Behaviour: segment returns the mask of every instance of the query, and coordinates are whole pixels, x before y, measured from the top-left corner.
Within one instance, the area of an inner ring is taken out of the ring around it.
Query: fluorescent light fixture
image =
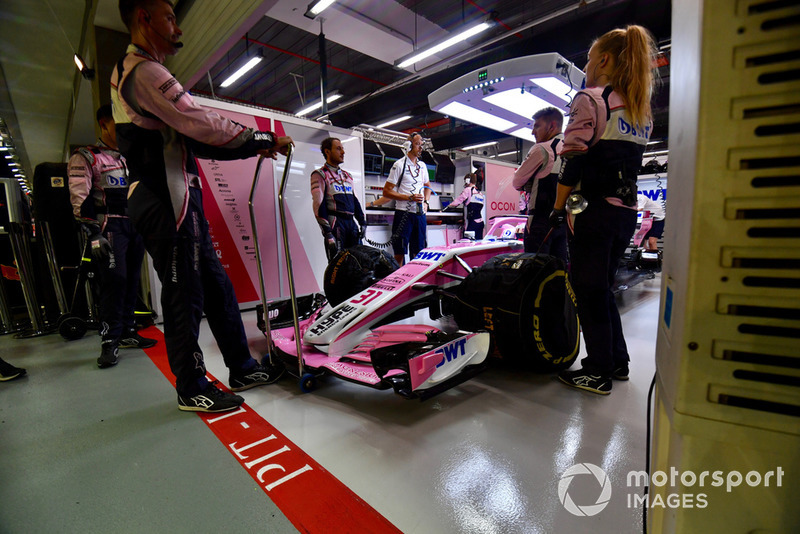
[[[540,78],[532,78],[530,81],[538,85],[553,94],[559,97],[567,103],[571,101],[577,93],[578,91],[562,81],[562,80],[552,76]]]
[[[475,145],[466,146],[461,148],[461,150],[465,151],[484,147],[495,145],[499,142],[495,141],[492,141],[492,142],[483,143]]]
[[[407,120],[411,118],[411,115],[407,115],[405,116],[399,117],[386,122],[380,124],[375,127],[379,128],[384,128],[401,122]]]
[[[531,141],[535,143],[536,141],[531,129],[528,127],[524,127],[508,133],[510,135]]]
[[[467,29],[448,39],[438,44],[432,46],[420,52],[416,52],[406,59],[400,58],[395,63],[398,68],[404,68],[409,66],[459,43],[488,29],[493,25],[489,22],[485,21]]]
[[[221,87],[225,88],[230,86],[250,70],[263,60],[263,57],[259,55],[253,57],[244,65],[235,72],[220,84],[220,88]]]
[[[514,113],[527,120],[531,118],[535,112],[551,106],[551,104],[528,92],[521,92],[519,88],[511,89],[485,97],[483,100],[493,105]]]
[[[76,53],[73,57],[75,63],[78,69],[83,77],[88,80],[92,80],[94,76],[95,72],[93,69],[89,69],[82,57]]]
[[[313,111],[322,107],[322,103],[320,99],[320,101],[314,104],[307,106],[303,108],[299,111],[294,114],[298,116],[302,117],[312,112]],[[341,98],[343,96],[339,93],[330,95],[327,99],[327,103],[329,104]]]
[[[507,152],[499,153],[496,155],[499,157],[518,154],[517,153],[516,149],[515,151],[511,151]]]
[[[451,116],[498,131],[504,131],[514,126],[514,122],[502,118],[458,102],[452,102],[438,110],[442,114]]]
[[[0,151],[8,151],[9,149],[8,147],[4,146],[0,146]]]
[[[311,2],[308,6],[304,16],[313,19],[328,7],[333,4],[335,0],[316,0]]]

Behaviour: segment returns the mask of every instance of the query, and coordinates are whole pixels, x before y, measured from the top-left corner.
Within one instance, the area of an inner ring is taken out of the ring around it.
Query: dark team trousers
[[[99,310],[101,321],[105,323],[101,333],[103,341],[118,341],[124,333],[135,327],[134,314],[140,278],[140,272],[145,251],[141,236],[134,230],[131,222],[128,218],[108,217],[103,232],[112,249],[108,258],[102,262],[98,271],[100,282]]]
[[[483,238],[484,226],[484,222],[477,222],[473,220],[469,220],[466,227],[466,231],[470,231],[474,232],[474,236],[475,240],[479,240]]]
[[[190,197],[185,218],[177,230],[172,208],[166,201],[158,198],[140,182],[129,199],[129,214],[137,230],[142,234],[147,251],[150,255],[162,285],[161,301],[163,310],[165,343],[171,369],[176,378],[176,391],[183,396],[194,396],[205,388],[208,382],[201,349],[198,344],[199,325],[204,312],[227,367],[235,371],[249,367],[254,363],[250,355],[240,312],[232,284],[218,259],[211,241],[206,220],[203,213],[201,190],[190,187]]]
[[[634,233],[637,217],[637,211],[612,205],[602,199],[591,200],[585,211],[575,217],[574,232],[569,244],[571,268],[570,279],[577,299],[578,309],[587,355],[581,362],[584,369],[593,374],[610,377],[615,367],[627,363],[629,357],[622,329],[621,320],[612,289],[618,265]]]
[[[353,218],[348,219],[340,216],[337,216],[332,228],[332,232],[336,240],[340,250],[352,247],[359,244],[359,228]]]
[[[398,256],[405,254],[407,247],[409,252],[409,259],[413,260],[417,253],[427,246],[426,231],[426,215],[410,212],[395,210],[392,226],[392,242],[394,254]]]
[[[566,265],[568,263],[567,242],[567,226],[563,225],[553,230],[546,242],[543,242],[551,228],[548,217],[543,217],[533,216],[530,225],[530,232],[526,226],[523,237],[524,249],[525,252],[546,254],[562,259]]]

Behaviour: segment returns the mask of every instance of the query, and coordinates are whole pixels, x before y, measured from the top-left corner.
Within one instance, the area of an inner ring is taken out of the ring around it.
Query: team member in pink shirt
[[[612,288],[615,272],[635,230],[637,215],[637,175],[652,127],[650,102],[654,81],[652,69],[656,48],[652,37],[644,27],[634,25],[608,32],[594,42],[589,52],[586,68],[586,89],[578,93],[573,102],[561,155],[566,160],[559,181],[551,222],[554,227],[562,225],[567,218],[565,207],[569,194],[579,192],[588,202],[587,208],[571,220],[573,232],[569,247],[572,285],[577,298],[578,310],[587,354],[579,370],[560,372],[559,379],[569,386],[605,395],[611,392],[612,378],[628,380],[629,357]]]

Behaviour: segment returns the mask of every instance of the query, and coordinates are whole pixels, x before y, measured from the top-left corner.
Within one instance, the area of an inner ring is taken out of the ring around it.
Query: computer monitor
[[[433,156],[430,152],[423,150],[419,159],[426,164],[430,181],[432,182],[435,181],[435,177],[437,164]]]
[[[455,177],[455,166],[448,156],[434,153],[433,156],[437,164],[436,167],[435,181],[439,183],[448,184],[454,183]]]
[[[368,175],[379,175],[382,173],[383,163],[383,156],[376,142],[369,140],[364,140],[364,172]]]
[[[401,147],[398,146],[381,143],[380,146],[384,154],[383,171],[383,175],[388,177],[390,171],[394,163],[405,156]]]

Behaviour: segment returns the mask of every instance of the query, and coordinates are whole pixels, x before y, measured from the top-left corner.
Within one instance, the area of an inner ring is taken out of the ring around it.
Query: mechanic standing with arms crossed
[[[127,160],[131,181],[128,203],[130,219],[143,238],[161,282],[165,341],[170,368],[175,376],[179,410],[217,412],[235,409],[245,401],[241,396],[222,391],[207,380],[202,351],[198,345],[199,325],[204,312],[230,373],[229,384],[233,392],[275,382],[286,370],[279,364],[259,363],[251,357],[238,305],[231,282],[216,256],[203,212],[201,188],[195,157],[222,159],[248,158],[257,155],[274,158],[280,153],[285,155],[292,138],[246,128],[197,104],[162,64],[167,55],[175,55],[183,45],[171,2],[164,0],[119,0],[120,15],[131,34],[132,42],[112,73],[111,92],[120,150]]]
[[[566,203],[573,190],[578,191],[588,203],[585,209],[571,220],[573,235],[570,241],[571,282],[577,299],[578,311],[587,353],[579,370],[560,372],[559,379],[569,386],[604,395],[610,394],[613,379],[628,380],[629,356],[612,287],[619,262],[631,240],[637,220],[637,175],[652,127],[650,102],[654,84],[652,69],[657,51],[653,38],[645,28],[633,24],[624,29],[612,30],[596,40],[590,48],[586,68],[586,89],[578,93],[573,102],[561,154],[566,160],[558,185],[557,198],[550,219],[553,228],[561,226],[567,220]]]
[[[426,216],[431,190],[426,164],[419,159],[422,152],[423,141],[421,135],[417,132],[410,134],[405,146],[406,155],[393,164],[383,189],[382,196],[396,201],[392,229],[392,242],[395,260],[402,266],[405,262],[405,252],[409,250],[409,257],[412,261],[417,253],[427,246],[427,229]]]
[[[148,348],[156,345],[156,340],[141,337],[135,329],[134,314],[139,285],[140,273],[145,251],[141,236],[134,230],[127,214],[128,171],[117,147],[115,127],[110,104],[98,109],[96,117],[101,130],[101,138],[97,145],[78,148],[69,160],[69,188],[73,213],[90,242],[93,257],[98,264],[101,330],[101,354],[97,361],[98,368],[107,368],[118,364],[118,348]]]
[[[328,137],[322,141],[320,148],[326,160],[325,164],[311,173],[311,191],[313,211],[324,237],[327,256],[329,263],[339,251],[359,244],[361,235],[366,225],[365,216],[359,201],[354,192],[354,182],[352,176],[339,166],[344,162],[344,147],[339,139]]]

